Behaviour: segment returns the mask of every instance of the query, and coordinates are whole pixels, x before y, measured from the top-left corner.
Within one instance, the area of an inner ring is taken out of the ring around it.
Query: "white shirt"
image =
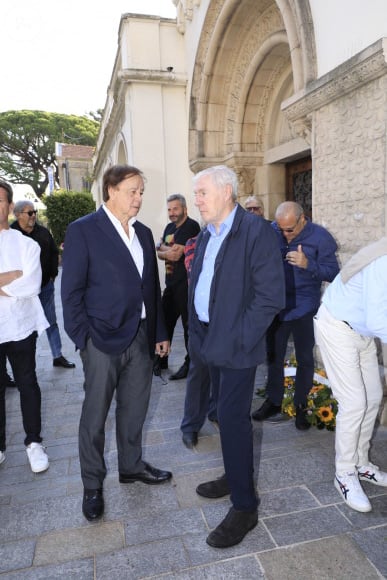
[[[335,319],[346,321],[360,335],[380,338],[383,343],[387,343],[387,255],[375,260],[352,277],[344,284],[339,273],[326,290],[323,296],[322,301]]]
[[[35,331],[39,334],[49,326],[44,313],[39,297],[41,286],[40,246],[30,238],[13,229],[0,230],[0,273],[17,270],[21,270],[24,275],[1,288],[8,296],[0,296],[0,343],[23,340]]]
[[[106,205],[102,205],[102,207],[128,249],[134,261],[140,276],[142,278],[144,263],[143,250],[133,226],[136,220],[135,216],[128,221],[129,234],[129,238],[121,223],[108,208]],[[145,320],[146,316],[145,306],[143,302],[142,308],[141,318]]]

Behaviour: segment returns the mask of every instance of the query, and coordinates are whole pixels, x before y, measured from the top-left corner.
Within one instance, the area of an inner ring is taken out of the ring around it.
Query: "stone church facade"
[[[99,186],[103,172],[110,163],[124,162],[133,163],[144,170],[147,182],[141,219],[151,226],[157,240],[167,220],[165,197],[176,190],[186,194],[191,214],[196,217],[191,194],[191,174],[214,164],[227,164],[237,172],[240,184],[239,201],[253,193],[263,198],[267,217],[272,218],[277,205],[287,198],[299,201],[313,220],[326,226],[338,242],[340,260],[345,261],[360,247],[387,234],[386,224],[387,192],[386,143],[387,105],[387,4],[382,0],[366,4],[361,0],[275,0],[175,0],[177,20],[127,14],[121,20],[117,55],[109,88],[94,165],[95,177],[93,191],[97,201],[101,201]]]

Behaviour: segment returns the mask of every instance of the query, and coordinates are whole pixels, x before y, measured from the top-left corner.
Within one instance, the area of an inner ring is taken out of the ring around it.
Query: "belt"
[[[207,327],[209,326],[209,322],[206,322],[199,320],[199,322],[202,326]]]

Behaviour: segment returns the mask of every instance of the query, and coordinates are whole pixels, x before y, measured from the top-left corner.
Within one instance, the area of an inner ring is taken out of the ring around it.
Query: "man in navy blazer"
[[[103,206],[94,213],[80,218],[68,226],[64,244],[62,285],[61,289],[65,330],[80,351],[85,377],[84,387],[85,393],[79,429],[79,454],[84,491],[82,510],[87,520],[94,520],[102,516],[104,510],[103,483],[107,472],[104,459],[105,423],[114,392],[116,392],[116,428],[119,480],[122,484],[137,481],[149,484],[158,484],[171,479],[172,473],[154,467],[142,460],[142,430],[149,403],[154,355],[167,356],[170,347],[161,309],[161,295],[155,249],[151,230],[135,219],[141,207],[145,179],[139,169],[126,165],[116,165],[107,170],[103,177]]]
[[[285,290],[282,260],[275,234],[269,224],[264,219],[246,211],[237,202],[237,175],[226,166],[215,166],[198,173],[194,178],[195,202],[207,227],[198,236],[191,272],[189,290],[189,353],[194,358],[198,358],[208,365],[213,389],[217,396],[217,412],[225,474],[217,480],[200,484],[196,490],[199,495],[209,498],[218,498],[231,493],[232,506],[225,518],[208,536],[207,543],[212,547],[225,548],[238,544],[256,524],[258,499],[253,478],[253,443],[250,413],[257,364],[264,362],[266,351],[265,334],[275,315],[285,306]]]

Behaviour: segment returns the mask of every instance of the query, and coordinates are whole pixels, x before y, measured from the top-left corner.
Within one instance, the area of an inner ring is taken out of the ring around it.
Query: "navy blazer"
[[[154,356],[156,342],[168,340],[161,307],[161,295],[155,249],[152,233],[150,229],[138,221],[134,222],[134,228],[143,250],[144,262],[143,274],[141,278],[130,253],[103,208],[71,223],[67,228],[64,245],[61,292],[63,308],[64,328],[78,349],[84,349],[89,336],[97,349],[108,354],[120,354],[126,350],[136,335],[140,322],[143,301],[146,309],[149,349],[150,357]]]
[[[196,244],[189,286],[189,350],[191,355],[210,365],[237,369],[250,368],[264,361],[266,354],[265,334],[274,317],[285,306],[285,287],[282,260],[275,232],[267,221],[246,211],[238,204],[232,227],[222,244],[216,258],[210,292],[209,309],[209,324],[205,332],[197,317],[194,302],[194,293],[202,268],[205,251],[210,235],[207,229],[200,233]]]

